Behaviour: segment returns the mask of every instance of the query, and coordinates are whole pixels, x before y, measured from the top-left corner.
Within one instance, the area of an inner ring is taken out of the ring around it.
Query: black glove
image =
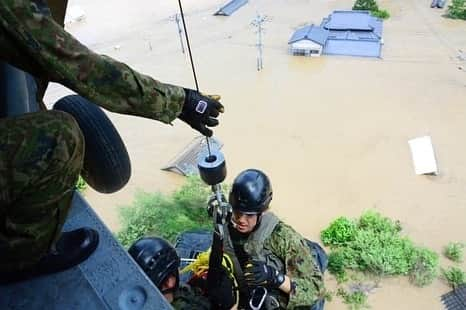
[[[249,286],[253,287],[256,286],[266,286],[270,287],[277,288],[282,285],[285,280],[285,276],[272,267],[267,265],[265,262],[254,260],[247,262],[244,268],[244,273],[245,279]]]
[[[206,136],[212,136],[213,131],[205,126],[213,127],[218,125],[219,123],[217,119],[219,113],[223,113],[224,107],[219,102],[220,97],[215,95],[209,96],[210,95],[205,96],[194,90],[185,88],[185,100],[182,111],[178,118],[182,120],[201,133]]]
[[[223,267],[214,271],[210,270],[207,272],[217,272],[219,282],[213,283],[211,287],[209,284],[208,291],[208,297],[211,304],[212,309],[230,309],[237,303],[236,296],[236,290],[233,279],[229,277]]]

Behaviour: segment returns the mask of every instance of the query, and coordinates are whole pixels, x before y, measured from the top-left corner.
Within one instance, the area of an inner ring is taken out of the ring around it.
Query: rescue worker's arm
[[[297,307],[308,306],[312,305],[318,300],[323,289],[323,278],[318,266],[311,254],[308,247],[305,243],[304,239],[289,226],[280,222],[266,242],[266,246],[285,263],[286,273],[285,281],[279,288],[286,292],[290,292],[288,305],[287,309],[293,309]],[[291,280],[297,285],[292,292],[291,291]]]
[[[8,62],[39,77],[60,83],[68,87],[92,101],[113,112],[136,115],[161,121],[165,123],[170,123],[181,113],[185,98],[185,90],[181,87],[162,83],[135,71],[126,65],[106,56],[96,54],[83,45],[53,20],[44,0],[1,0],[0,5],[0,59]]]

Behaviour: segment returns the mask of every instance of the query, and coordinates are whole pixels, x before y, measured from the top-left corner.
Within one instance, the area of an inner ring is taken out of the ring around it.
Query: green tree
[[[367,10],[373,12],[377,12],[379,9],[377,4],[375,0],[356,0],[352,9],[355,10]]]
[[[354,4],[352,9],[355,10],[363,10],[370,11],[373,16],[383,19],[386,19],[390,17],[390,15],[388,11],[379,8],[376,1],[374,0],[357,0]],[[466,0],[462,0],[463,2]]]
[[[212,229],[212,219],[207,215],[206,204],[207,199],[211,194],[211,189],[202,182],[199,177],[190,176],[182,187],[171,193],[166,194],[158,192],[154,193],[139,192],[135,197],[134,203],[129,206],[125,206],[120,209],[120,216],[122,224],[122,229],[117,234],[117,238],[125,247],[129,247],[136,240],[146,235],[158,236],[173,242],[181,232],[194,229]]]
[[[438,267],[438,255],[430,249],[417,246],[406,236],[402,232],[402,228],[399,222],[388,218],[373,210],[369,210],[363,213],[359,218],[354,220],[343,217],[337,219],[321,232],[321,238],[324,244],[330,247],[328,266],[330,273],[334,274],[339,282],[343,282],[349,279],[347,271],[354,272],[358,271],[377,276],[408,275],[412,283],[418,286],[424,286],[430,284],[437,275]]]
[[[447,13],[448,17],[456,19],[461,19],[466,20],[466,0],[452,0],[451,4],[448,7],[448,11]]]

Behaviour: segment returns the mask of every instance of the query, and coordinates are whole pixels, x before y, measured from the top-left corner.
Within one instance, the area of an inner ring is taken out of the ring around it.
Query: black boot
[[[54,250],[52,250],[35,265],[31,269],[13,272],[0,273],[0,285],[27,280],[39,276],[60,272],[75,266],[87,259],[95,250],[99,242],[99,236],[97,231],[91,228],[82,228],[68,232],[63,232],[60,238],[57,242]]]

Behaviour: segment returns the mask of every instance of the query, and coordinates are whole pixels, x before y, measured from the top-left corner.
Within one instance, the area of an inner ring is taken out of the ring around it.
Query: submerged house
[[[320,26],[313,25],[304,27],[297,30],[289,41],[290,52],[294,55],[300,55],[313,56],[317,53],[321,53],[331,55],[339,55],[373,57],[380,57],[382,44],[383,44],[382,35],[383,24],[382,20],[371,15],[369,11],[335,11],[323,20]],[[320,52],[319,47],[315,45],[320,45]]]
[[[214,15],[229,16],[231,15],[237,10],[246,4],[247,4],[248,0],[231,0],[214,13]]]
[[[361,56],[372,57],[381,57],[382,33],[383,24],[382,20],[371,15],[369,11],[335,11],[321,22],[321,27],[330,31],[324,50],[324,54],[337,55]]]
[[[313,25],[309,25],[299,29],[293,34],[288,43],[289,47],[290,53],[294,55],[313,56],[320,56],[328,36],[329,31],[320,27]]]

